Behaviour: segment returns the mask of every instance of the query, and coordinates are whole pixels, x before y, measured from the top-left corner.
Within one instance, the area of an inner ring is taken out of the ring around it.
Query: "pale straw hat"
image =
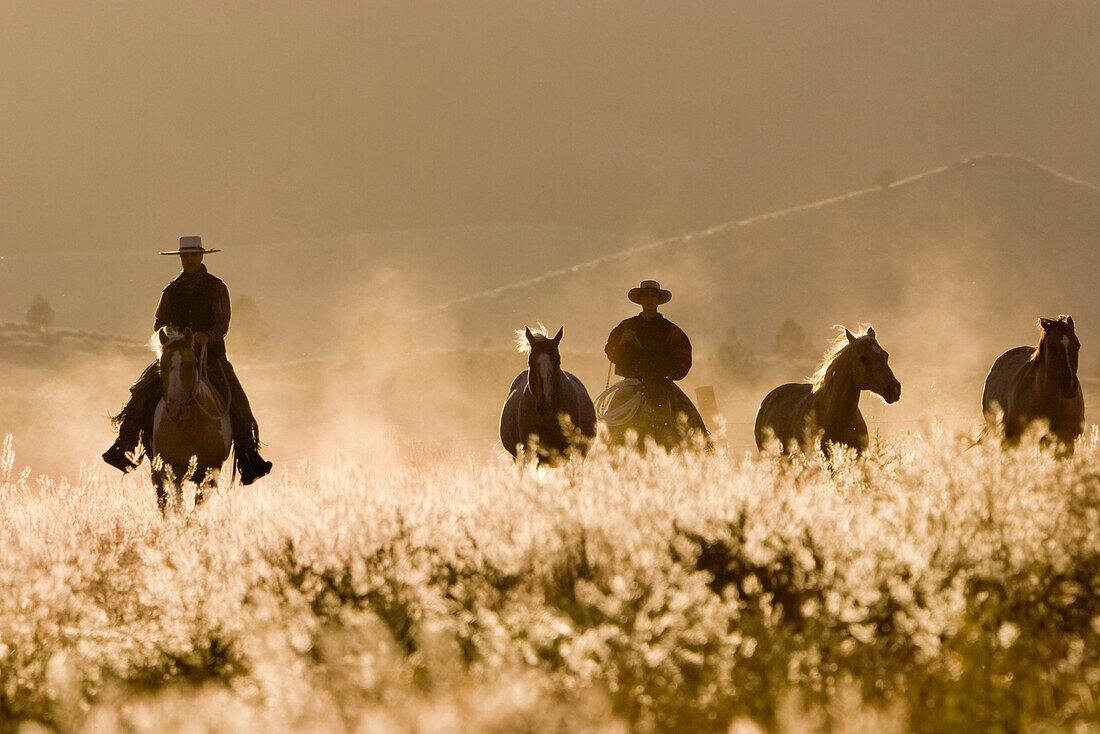
[[[178,251],[161,252],[160,255],[179,255],[193,253],[214,253],[222,251],[218,249],[205,249],[203,248],[200,236],[183,236],[179,238],[179,247]]]

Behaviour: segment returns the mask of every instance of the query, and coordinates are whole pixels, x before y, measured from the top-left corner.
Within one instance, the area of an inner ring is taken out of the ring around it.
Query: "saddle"
[[[213,360],[215,369],[211,370],[206,351],[204,349],[200,354],[198,383],[193,394],[194,404],[209,417],[220,418],[228,413],[232,398],[229,382],[220,361]]]
[[[626,378],[608,388],[596,399],[595,404],[598,419],[608,425],[613,426],[630,425],[640,414],[650,420],[671,423],[673,414],[672,391],[669,385],[641,380],[637,378]]]
[[[215,388],[212,382],[208,379],[202,378],[196,388],[193,394],[193,404],[201,411],[209,417],[219,419],[228,413],[231,399]]]
[[[228,379],[227,379],[220,361],[214,360],[214,369],[205,368],[200,375],[200,380],[206,388],[212,393],[212,397],[224,405],[224,410],[228,410],[228,407],[232,399],[232,395]],[[201,389],[195,392],[201,392]]]

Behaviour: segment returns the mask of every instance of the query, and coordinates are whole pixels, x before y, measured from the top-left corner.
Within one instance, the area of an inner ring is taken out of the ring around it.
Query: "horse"
[[[888,353],[878,344],[874,328],[868,327],[865,333],[857,337],[846,328],[830,348],[821,364],[807,383],[790,383],[775,388],[763,399],[755,420],[754,433],[758,448],[762,453],[778,442],[779,453],[787,454],[795,443],[804,452],[816,447],[829,457],[832,444],[849,447],[860,455],[869,446],[867,425],[859,409],[859,401],[862,391],[867,390],[879,395],[889,404],[897,402],[901,395],[901,386],[888,364]]]
[[[189,477],[196,481],[195,506],[201,505],[209,493],[216,489],[218,475],[230,452],[232,433],[228,404],[215,390],[205,375],[205,361],[197,355],[193,336],[190,327],[181,332],[165,326],[157,332],[158,369],[163,396],[155,409],[152,434],[147,450],[152,466],[152,480],[156,490],[158,507],[163,515],[167,513],[170,488],[178,506],[182,506],[182,484]]]
[[[1031,423],[1042,421],[1048,425],[1042,436],[1043,443],[1056,442],[1063,453],[1073,454],[1074,442],[1084,432],[1084,404],[1081,386],[1077,374],[1080,343],[1075,333],[1072,316],[1062,315],[1057,319],[1041,318],[1036,322],[1041,335],[1037,347],[1021,346],[1008,350],[995,361],[986,379],[982,399],[983,411],[988,428],[1003,428],[1004,445],[1016,445]]]
[[[500,417],[499,435],[502,446],[516,460],[523,448],[529,446],[534,449],[540,465],[560,463],[570,453],[586,454],[596,434],[596,418],[592,400],[582,382],[571,373],[562,370],[559,348],[564,326],[551,338],[541,326],[536,332],[526,327],[522,335],[517,331],[517,350],[528,353],[528,369],[518,374],[512,383]]]
[[[645,450],[645,439],[651,439],[658,446],[670,451],[691,446],[701,446],[709,451],[714,445],[698,410],[687,395],[671,380],[650,381],[627,377],[609,388],[596,399],[597,415],[606,427],[609,443],[632,446],[636,440],[639,449]]]

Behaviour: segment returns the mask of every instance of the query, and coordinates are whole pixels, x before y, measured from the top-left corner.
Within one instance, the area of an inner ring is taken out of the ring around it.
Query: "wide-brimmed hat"
[[[175,251],[161,252],[160,255],[177,255],[193,253],[214,253],[222,251],[218,249],[205,249],[203,248],[200,236],[183,236],[179,238],[179,249]]]
[[[656,292],[659,296],[658,304],[665,304],[671,300],[673,294],[668,290],[662,289],[657,281],[651,280],[645,280],[640,283],[639,287],[633,288],[628,292],[628,297],[630,301],[640,304],[639,298],[643,292],[649,291]]]

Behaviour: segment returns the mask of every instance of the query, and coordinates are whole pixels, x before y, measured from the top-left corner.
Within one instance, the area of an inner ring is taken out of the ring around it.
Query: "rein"
[[[231,404],[232,394],[225,398],[215,389],[209,379],[208,372],[208,351],[206,345],[199,345],[196,364],[196,379],[183,405],[185,409],[196,407],[202,415],[213,421],[219,420],[228,410]],[[204,383],[208,386],[207,392],[211,395],[210,408],[206,406],[207,401],[195,400],[198,387]],[[183,411],[177,419],[181,419],[186,411]]]
[[[188,402],[194,402],[202,413],[207,417],[213,420],[217,420],[229,410],[232,398],[231,390],[226,398],[222,397],[209,380],[208,373],[207,345],[200,345],[197,366],[197,378]],[[199,385],[205,382],[209,386],[208,391],[213,399],[213,413],[205,407],[201,401],[194,401],[194,395]]]

